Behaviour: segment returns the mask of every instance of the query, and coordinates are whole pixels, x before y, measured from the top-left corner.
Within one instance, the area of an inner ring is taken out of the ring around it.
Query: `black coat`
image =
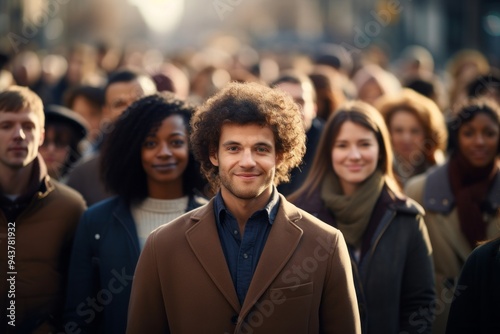
[[[285,196],[289,195],[295,191],[302,185],[306,178],[313,162],[315,153],[318,146],[319,142],[324,126],[324,122],[317,118],[315,118],[312,123],[311,127],[306,134],[306,151],[302,160],[301,165],[292,169],[290,173],[290,182],[286,183],[281,183],[277,188],[279,192]]]
[[[367,241],[368,249],[361,261],[357,262],[353,248],[349,246],[363,333],[369,334],[430,333],[433,319],[433,302],[435,298],[435,285],[433,273],[432,252],[427,230],[423,220],[423,209],[411,199],[399,200],[385,187],[374,210],[377,214],[375,219],[376,227]],[[319,189],[309,197],[296,200],[294,204],[329,224],[335,226],[335,218],[322,202]]]
[[[500,333],[500,238],[489,242],[475,249],[468,258],[462,270],[455,292],[455,298],[452,303],[448,319],[446,334],[473,334]]]

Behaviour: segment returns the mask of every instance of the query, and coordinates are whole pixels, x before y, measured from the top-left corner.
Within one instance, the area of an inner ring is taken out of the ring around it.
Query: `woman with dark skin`
[[[102,176],[107,186],[116,196],[93,205],[84,213],[77,231],[70,264],[66,313],[66,320],[84,332],[125,333],[128,305],[134,270],[146,238],[152,230],[203,204],[205,200],[196,195],[203,186],[201,175],[190,152],[188,140],[190,131],[189,125],[192,109],[182,101],[167,93],[161,93],[142,98],[133,104],[120,116],[104,145],[102,157]],[[96,304],[89,304],[88,300],[93,300]]]
[[[500,216],[499,212],[500,176],[497,157],[500,150],[500,109],[494,102],[486,100],[470,100],[457,109],[450,125],[450,135],[453,149],[447,162],[442,165],[409,180],[405,188],[406,194],[420,203],[426,211],[425,222],[427,226],[433,250],[437,294],[436,309],[437,315],[435,323],[436,333],[443,333],[445,328],[450,305],[453,298],[461,293],[461,286],[456,284],[461,270],[467,258],[479,242],[496,237],[499,232]]]

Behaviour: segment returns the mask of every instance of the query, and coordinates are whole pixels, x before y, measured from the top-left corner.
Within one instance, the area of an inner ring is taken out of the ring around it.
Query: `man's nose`
[[[14,138],[24,140],[26,137],[26,135],[21,125],[17,126],[16,126],[14,130]]]
[[[241,165],[246,167],[253,166],[255,165],[255,161],[253,156],[251,150],[244,150],[242,153],[242,157],[240,163]]]

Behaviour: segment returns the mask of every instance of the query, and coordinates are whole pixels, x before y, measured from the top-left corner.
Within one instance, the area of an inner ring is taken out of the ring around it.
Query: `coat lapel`
[[[135,263],[137,263],[140,253],[140,248],[136,226],[131,213],[129,205],[128,207],[123,200],[120,200],[113,213],[114,216],[126,231],[128,235],[130,243],[129,244],[132,249],[132,253],[135,257]]]
[[[297,247],[303,233],[302,229],[292,223],[301,217],[300,213],[280,194],[280,208],[274,222],[251,282],[240,313],[240,317],[244,318],[275,279],[287,263]]]
[[[186,238],[195,255],[211,279],[235,310],[236,312],[240,312],[240,306],[234,286],[220,242],[216,225],[213,206],[213,199],[198,213],[190,218],[198,222],[186,232]]]

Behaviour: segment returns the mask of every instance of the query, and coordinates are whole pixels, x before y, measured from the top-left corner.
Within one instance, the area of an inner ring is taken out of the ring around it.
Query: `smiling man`
[[[3,317],[0,321],[0,333],[45,333],[54,332],[59,323],[63,304],[69,254],[75,230],[80,217],[85,208],[83,198],[73,190],[51,179],[48,175],[47,168],[38,151],[44,140],[44,113],[41,99],[32,91],[25,87],[13,86],[0,93],[0,309],[8,310],[9,317]]]
[[[305,149],[304,127],[295,103],[286,93],[257,84],[231,83],[198,109],[192,121],[193,129],[191,140],[193,152],[216,195],[209,203],[157,229],[149,236],[136,269],[129,309],[128,333],[360,333],[359,317],[349,257],[344,239],[339,231],[292,205],[276,190],[276,185],[287,180],[291,169],[300,163]]]

